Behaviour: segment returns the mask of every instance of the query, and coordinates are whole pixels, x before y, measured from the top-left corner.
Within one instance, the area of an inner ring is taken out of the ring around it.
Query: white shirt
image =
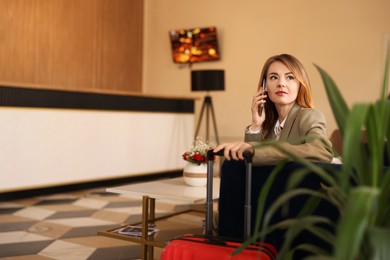
[[[283,128],[287,118],[287,116],[280,124],[279,120],[277,120],[277,121],[274,128],[274,132],[276,137],[275,136],[275,140],[279,140],[281,132]]]
[[[246,133],[251,134],[256,134],[260,133],[262,129],[260,128],[255,130],[251,130],[249,125],[246,129]]]
[[[274,139],[279,140],[280,135],[281,131],[283,128],[286,121],[287,117],[280,123],[278,119],[277,121],[274,128],[274,131],[276,138]],[[256,130],[251,130],[249,125],[246,130],[246,133],[251,134],[257,134],[261,132],[261,128],[260,128]]]

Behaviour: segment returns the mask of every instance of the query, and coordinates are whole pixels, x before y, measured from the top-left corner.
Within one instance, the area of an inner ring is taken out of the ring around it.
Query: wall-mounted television
[[[169,33],[171,44],[173,61],[176,63],[182,63],[180,64],[208,61],[214,61],[220,59],[220,54],[218,44],[217,31],[215,26],[199,28],[171,30]]]

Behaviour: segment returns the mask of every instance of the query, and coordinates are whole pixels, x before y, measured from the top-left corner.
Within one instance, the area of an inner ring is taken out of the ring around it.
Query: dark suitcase
[[[207,168],[207,180],[206,209],[206,220],[205,235],[198,235],[188,234],[172,240],[168,244],[164,249],[161,255],[161,260],[195,260],[238,259],[252,259],[267,260],[276,259],[277,253],[276,249],[271,244],[265,243],[258,243],[250,245],[238,254],[234,256],[231,255],[237,248],[241,246],[241,243],[217,237],[213,237],[213,203],[212,199],[213,163],[213,159],[215,155],[223,155],[223,151],[216,154],[211,150],[207,154],[208,159]],[[252,170],[252,157],[250,153],[244,153],[247,162],[246,173],[246,187],[245,210],[245,219],[244,234],[245,238],[249,238],[251,231],[251,192]]]

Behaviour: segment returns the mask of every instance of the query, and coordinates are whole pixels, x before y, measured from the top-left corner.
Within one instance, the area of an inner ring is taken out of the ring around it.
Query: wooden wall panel
[[[140,86],[142,83],[142,60],[143,16],[140,15],[143,13],[143,1],[117,0],[117,4],[113,7],[110,1],[101,1],[105,3],[102,5],[104,9],[110,9],[111,13],[103,12],[103,21],[101,28],[101,44],[102,54],[99,67],[103,71],[97,75],[101,77],[97,80],[102,84],[101,88],[109,88],[113,87],[118,88],[126,83],[129,74],[139,75],[137,82]],[[133,28],[132,31],[127,30],[130,24]],[[133,2],[130,11],[128,2]],[[112,86],[113,82],[116,86]]]
[[[37,85],[57,89],[69,89],[74,90],[116,92],[121,91],[142,92],[142,49],[143,27],[143,0],[0,0],[0,81],[9,83],[13,85]]]

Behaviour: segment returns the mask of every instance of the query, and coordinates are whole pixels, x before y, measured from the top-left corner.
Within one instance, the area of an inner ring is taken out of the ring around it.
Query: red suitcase
[[[232,259],[239,260],[250,259],[269,260],[276,259],[277,253],[276,249],[270,244],[266,243],[258,243],[247,247],[237,255],[233,256],[231,255],[237,248],[241,246],[241,243],[227,240],[217,237],[212,237],[213,227],[213,203],[212,199],[213,159],[214,155],[222,155],[223,151],[216,154],[212,150],[208,151],[207,178],[206,211],[206,235],[198,235],[188,234],[172,240],[168,244],[164,249],[161,255],[161,260],[209,260]],[[245,219],[244,234],[245,238],[249,238],[250,234],[251,222],[250,218],[251,214],[251,195],[252,161],[251,154],[246,152],[245,156],[247,164],[246,171],[246,187],[245,210]]]
[[[174,260],[178,259],[185,260],[220,260],[224,259],[241,260],[253,259],[266,260],[276,259],[277,251],[269,244],[261,244],[251,245],[237,255],[232,256],[232,254],[241,244],[241,243],[217,239],[213,240],[205,236],[199,236],[188,234],[172,240],[162,253],[161,259],[168,260]]]

